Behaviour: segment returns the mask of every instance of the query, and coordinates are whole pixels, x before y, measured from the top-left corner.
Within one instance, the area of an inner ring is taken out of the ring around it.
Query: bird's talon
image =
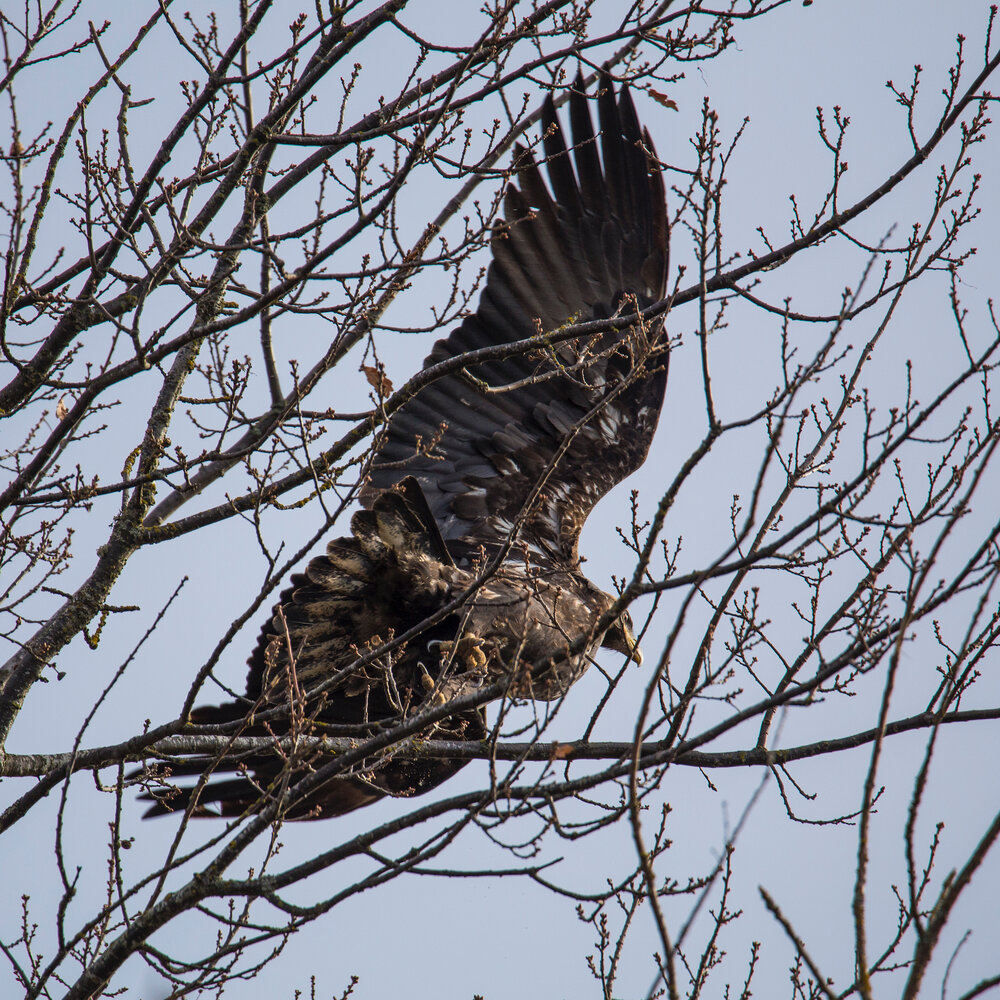
[[[422,661],[418,661],[417,666],[420,671],[420,682],[425,690],[430,691],[434,689],[436,685],[434,678],[430,674]]]
[[[454,657],[467,671],[482,672],[487,664],[487,656],[482,647],[484,642],[482,638],[475,636],[464,636],[456,640],[433,640],[427,645],[436,647],[443,663]]]

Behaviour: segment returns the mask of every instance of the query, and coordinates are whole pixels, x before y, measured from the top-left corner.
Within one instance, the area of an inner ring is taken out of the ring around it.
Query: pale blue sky
[[[731,163],[723,226],[730,251],[760,250],[759,225],[778,241],[788,236],[789,192],[811,205],[823,189],[825,160],[816,132],[816,106],[840,105],[851,118],[843,198],[851,201],[879,184],[910,155],[902,113],[884,82],[907,82],[917,61],[924,67],[926,106],[917,123],[921,137],[930,129],[959,31],[970,37],[969,62],[979,62],[988,3],[891,0],[817,0],[736,29],[738,45],[716,60],[687,66],[685,79],[669,88],[677,112],[642,97],[637,106],[664,162],[684,168],[695,164],[689,141],[707,95],[728,138],[751,118]],[[595,932],[575,918],[573,904],[521,879],[453,880],[406,877],[352,899],[293,938],[280,959],[226,996],[289,1000],[316,975],[318,998],[341,994],[351,974],[359,974],[358,999],[415,996],[497,1000],[598,996],[598,987],[583,964]],[[102,686],[185,573],[191,580],[157,637],[83,742],[101,745],[174,717],[195,671],[228,623],[254,594],[262,568],[243,523],[233,520],[202,536],[138,554],[111,596],[116,603],[143,603],[134,625],[110,636],[96,656],[77,642],[60,657],[66,680],[33,697],[10,737],[11,752],[66,750],[78,725],[79,706]],[[791,950],[756,896],[756,885],[766,885],[837,984],[850,980],[855,828],[790,824],[774,789],[768,788],[737,844],[733,902],[745,910],[721,943],[728,955],[706,993],[718,997],[726,980],[738,992],[752,939],[765,945],[752,992],[759,997],[787,996]],[[613,532],[635,487],[647,512],[702,432],[694,307],[672,313],[669,328],[684,338],[674,356],[659,434],[645,468],[600,505],[583,536],[588,575],[605,585],[622,562]],[[959,864],[1000,801],[995,772],[997,730],[993,723],[944,736],[932,778],[925,825],[946,821],[940,870]],[[696,771],[673,769],[655,802],[670,802],[673,847],[660,864],[661,876],[683,879],[709,868],[762,776],[743,770],[713,774],[714,792]],[[888,400],[899,399],[905,357],[913,357],[917,391],[928,392],[956,362],[943,275],[906,300],[873,366]],[[873,952],[895,927],[895,907],[888,885],[902,880],[901,821],[925,738],[919,734],[888,743],[881,777],[887,787],[873,826],[870,932]],[[726,536],[731,495],[744,489],[760,458],[750,434],[745,445],[716,456],[680,497],[666,534],[681,535],[692,565]],[[771,384],[779,321],[749,309],[735,309],[715,357],[719,405],[730,417],[750,407]],[[944,964],[968,927],[973,931],[955,962],[953,996],[996,971],[999,861],[994,856],[961,906],[925,990],[939,996]],[[4,897],[30,893],[41,923],[57,901],[58,885],[50,864],[56,796],[30,816],[4,848]],[[795,308],[835,314],[843,287],[858,280],[857,257],[820,250],[768,275],[763,287],[774,302],[793,295]],[[981,339],[988,337],[986,301],[997,292],[1000,183],[988,171],[973,238],[980,252],[963,274],[965,302]],[[86,775],[76,781],[67,837],[90,891],[101,894],[110,799],[89,794]],[[590,840],[552,844],[549,853],[563,856],[554,879],[594,889],[632,857],[630,833],[622,826]],[[184,76],[169,38],[133,71],[136,97],[159,95],[149,114],[135,114],[131,135],[135,150],[155,141],[160,122],[171,119],[177,90],[163,81]],[[401,813],[407,804],[389,800],[337,820],[284,827],[282,868]],[[808,789],[822,793],[820,816],[857,809],[868,750],[803,765],[793,773]],[[858,226],[857,234],[875,242],[894,225],[903,233],[924,210],[933,163]],[[659,946],[646,912],[632,930],[616,996],[642,997],[654,978],[650,952]],[[162,854],[174,833],[174,821],[142,823],[137,803],[128,804],[125,833],[138,839],[126,859],[134,877]],[[49,63],[46,90],[29,114],[56,119],[79,84],[80,63]],[[381,352],[397,385],[418,367],[435,336],[381,338]],[[448,276],[419,279],[388,316],[394,322],[426,323]],[[603,687],[593,671],[572,692],[551,737],[572,740]],[[439,862],[449,868],[503,863],[478,833],[465,834]],[[466,19],[425,1],[411,5],[406,15],[451,38],[461,34]],[[445,181],[404,192],[401,208],[418,224],[448,197]],[[323,523],[315,505],[270,527],[292,549]],[[844,708],[845,732],[875,724],[880,690],[876,685]],[[240,686],[255,624],[229,649],[220,671],[234,687]],[[99,504],[92,513],[94,536],[76,538],[82,571],[115,510]],[[136,997],[159,996],[149,972],[134,960],[119,981]],[[347,877],[339,866],[293,896],[304,901],[332,893]],[[917,643],[908,654],[922,696],[936,651]],[[122,11],[88,0],[92,18],[147,17],[148,0]],[[442,790],[449,793],[484,785],[485,767],[474,763]],[[625,711],[602,722],[600,738],[630,739],[631,721]],[[342,379],[314,397],[315,405],[344,405],[352,386]],[[788,719],[786,742],[813,738],[809,714]],[[995,169],[1000,151],[995,137],[977,151],[981,170]],[[653,648],[677,610],[669,596],[649,640]],[[157,939],[162,946],[205,931],[182,924]],[[13,938],[18,914],[9,905],[0,916],[0,938]],[[693,259],[685,237],[674,234],[673,267]],[[324,337],[327,328],[304,319],[288,336]],[[622,704],[635,704],[646,678],[635,671]],[[362,75],[367,88],[395,68],[385,51],[379,72]],[[683,900],[666,911],[678,925],[691,905]],[[4,783],[5,800],[22,789],[23,781]],[[65,727],[66,738],[52,745],[52,726]],[[775,589],[775,615],[785,612]]]

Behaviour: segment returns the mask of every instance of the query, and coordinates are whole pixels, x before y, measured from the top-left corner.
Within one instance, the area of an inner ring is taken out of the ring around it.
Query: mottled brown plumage
[[[531,153],[517,149],[517,185],[507,189],[504,219],[493,230],[493,259],[477,311],[436,344],[424,367],[485,347],[537,337],[538,349],[456,370],[427,386],[392,416],[378,447],[349,536],[333,540],[282,595],[250,659],[245,699],[195,711],[196,723],[243,722],[243,735],[305,731],[362,737],[495,680],[511,681],[518,696],[549,700],[560,697],[585,669],[600,644],[638,657],[627,614],[601,633],[595,626],[614,601],[580,573],[577,545],[581,529],[596,501],[643,462],[654,431],[665,386],[667,355],[659,319],[553,343],[541,336],[574,323],[629,315],[665,297],[667,232],[663,183],[648,134],[639,127],[629,94],[603,79],[598,100],[601,135],[595,137],[581,83],[570,100],[571,152],[549,98],[542,109],[548,187]],[[316,818],[343,813],[387,794],[403,797],[429,790],[461,768],[464,762],[407,760],[379,753],[284,808],[285,818]],[[234,815],[254,810],[311,770],[309,761],[289,768],[279,753],[258,753],[215,763],[216,769],[242,773],[157,800],[149,815],[186,807],[200,815]],[[482,708],[454,713],[425,735],[479,741],[488,733]],[[357,659],[438,615],[414,637],[358,666]],[[197,757],[173,767],[174,774],[200,774],[214,762]],[[292,721],[258,721],[263,712],[286,705]],[[582,654],[566,655],[573,642],[585,645]]]

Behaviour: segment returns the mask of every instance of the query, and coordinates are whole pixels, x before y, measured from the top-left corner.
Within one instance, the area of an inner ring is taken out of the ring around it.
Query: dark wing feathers
[[[254,701],[266,694],[266,674],[276,675],[282,684],[289,642],[283,637],[286,624],[291,645],[297,656],[296,669],[300,678],[329,673],[348,664],[355,655],[348,647],[349,642],[360,648],[373,637],[388,638],[389,629],[400,634],[436,609],[450,582],[440,576],[453,564],[416,481],[406,479],[376,499],[372,509],[355,512],[351,522],[352,535],[329,542],[325,554],[312,558],[304,574],[292,575],[291,586],[282,592],[273,618],[265,624],[249,662],[247,697]],[[330,648],[338,651],[331,663]]]
[[[541,477],[546,480],[534,507],[522,518],[520,537],[543,561],[563,567],[575,563],[578,534],[593,505],[643,461],[656,423],[666,379],[666,352],[658,342],[660,321],[647,326],[570,341],[503,359],[487,361],[447,375],[421,391],[392,416],[362,498],[366,505],[407,474],[417,477],[445,542],[460,563],[481,548],[491,553],[506,539]],[[546,182],[531,151],[516,150],[517,178],[505,195],[505,219],[494,227],[493,257],[477,311],[432,349],[426,366],[486,347],[531,338],[569,324],[627,314],[665,297],[668,235],[663,184],[647,133],[641,130],[627,89],[616,95],[610,81],[604,77],[598,99],[600,134],[596,136],[580,80],[570,100],[571,150],[550,97],[542,108]]]
[[[376,645],[421,621],[448,599],[455,569],[416,481],[408,478],[352,518],[352,536],[329,542],[326,553],[311,560],[304,574],[294,575],[262,631],[250,660],[245,700],[219,706],[202,706],[192,713],[192,722],[203,725],[243,722],[239,736],[279,736],[289,731],[284,717],[261,723],[255,718],[260,711],[288,704],[293,690],[304,690],[350,666],[369,642]],[[353,672],[339,684],[297,706],[323,733],[361,735],[421,707],[420,700],[427,696],[421,675],[439,668],[441,659],[427,644],[455,634],[455,622],[447,620],[414,640],[390,661],[379,661]],[[387,794],[410,795],[429,790],[459,770],[465,761],[406,761],[386,756],[366,760],[351,775],[334,777],[291,808],[286,819],[339,815]],[[217,773],[247,770],[251,775],[210,782],[199,792],[194,814],[232,816],[260,808],[262,799],[305,776],[325,759],[305,760],[289,772],[281,755],[270,751],[228,756],[214,766]],[[481,711],[468,711],[443,721],[438,735],[446,739],[483,739],[486,731]],[[179,788],[150,808],[146,815],[159,815],[189,806],[193,788]],[[211,757],[198,756],[170,765],[173,776],[199,776],[214,765]],[[290,646],[294,653],[295,685],[291,684]],[[401,706],[395,697],[401,691],[411,701]]]

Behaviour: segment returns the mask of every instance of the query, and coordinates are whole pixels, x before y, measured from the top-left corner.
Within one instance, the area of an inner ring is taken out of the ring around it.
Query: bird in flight
[[[636,314],[665,298],[669,236],[662,176],[648,132],[640,127],[628,89],[601,75],[597,99],[599,129],[596,135],[581,78],[570,95],[568,137],[548,96],[542,110],[545,179],[530,149],[516,148],[515,174],[491,238],[492,259],[477,310],[434,346],[424,368],[468,356],[467,363],[426,384],[391,415],[378,438],[350,535],[331,541],[282,594],[251,655],[245,697],[226,705],[198,707],[191,716],[196,725],[227,724],[226,733],[281,736],[292,732],[366,739],[499,679],[517,697],[551,701],[564,695],[602,645],[640,660],[629,614],[610,615],[614,600],[581,573],[579,535],[594,504],[645,461],[666,386],[668,352],[660,315],[644,320]],[[395,757],[389,744],[343,770],[330,755],[297,758],[277,749],[182,759],[171,766],[171,776],[201,776],[194,786],[157,788],[148,816],[186,809],[191,815],[235,817],[274,803],[285,820],[337,816],[387,795],[412,796],[433,789],[467,761]],[[439,717],[421,736],[478,742],[489,734],[482,705]]]

